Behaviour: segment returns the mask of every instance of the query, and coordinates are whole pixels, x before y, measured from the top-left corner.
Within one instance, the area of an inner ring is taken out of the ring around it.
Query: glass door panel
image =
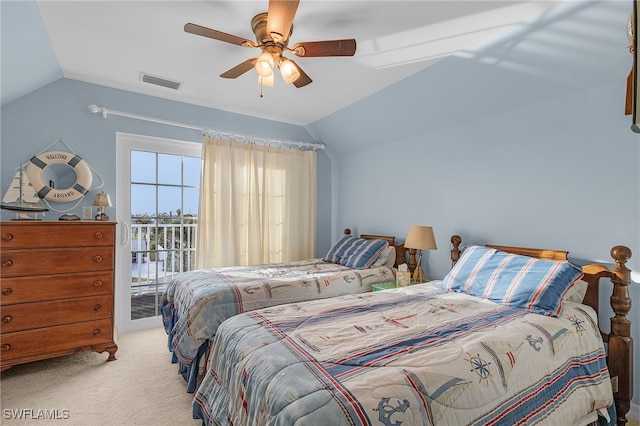
[[[119,327],[126,331],[158,326],[161,322],[161,297],[173,276],[192,269],[195,250],[195,228],[197,223],[201,162],[201,144],[132,135],[118,134],[118,166],[124,169],[122,173],[118,172],[118,221],[121,225],[122,254],[118,258],[118,288],[120,292],[116,308]]]

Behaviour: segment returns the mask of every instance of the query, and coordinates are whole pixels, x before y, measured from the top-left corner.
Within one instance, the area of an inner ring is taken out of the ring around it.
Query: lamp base
[[[412,284],[416,284],[423,283],[427,280],[425,280],[425,275],[423,270],[419,265],[414,271],[412,278]]]
[[[413,274],[417,266],[419,266],[418,262],[416,260],[417,249],[411,248],[407,250],[409,250],[409,257],[408,268],[412,275]]]
[[[95,216],[95,220],[98,221],[107,221],[109,220],[109,216],[104,213],[99,213]]]
[[[424,283],[425,281],[425,275],[423,270],[421,266],[422,254],[420,253],[422,252],[418,253],[417,259],[416,266],[413,272],[411,282],[412,280],[412,284]]]

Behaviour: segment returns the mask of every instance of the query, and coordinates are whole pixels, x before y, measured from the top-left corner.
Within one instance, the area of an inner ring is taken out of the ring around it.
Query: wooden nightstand
[[[393,280],[392,282],[386,282],[374,284],[371,285],[371,291],[376,292],[374,291],[379,291],[389,289],[396,288],[396,284]]]

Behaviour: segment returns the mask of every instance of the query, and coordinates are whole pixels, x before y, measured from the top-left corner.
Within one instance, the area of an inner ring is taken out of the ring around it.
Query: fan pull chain
[[[264,97],[263,90],[263,81],[262,77],[258,80],[260,80],[260,98],[263,98]]]

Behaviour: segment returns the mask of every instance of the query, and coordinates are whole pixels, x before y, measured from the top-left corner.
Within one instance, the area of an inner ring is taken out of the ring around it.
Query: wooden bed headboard
[[[359,238],[368,239],[379,239],[386,240],[390,246],[394,246],[396,249],[396,260],[394,266],[395,267],[405,262],[405,250],[404,244],[396,245],[394,236],[389,236],[369,234],[361,234]],[[351,230],[348,228],[343,231],[345,235],[351,235]]]
[[[593,308],[599,314],[599,286],[601,278],[608,278],[613,284],[612,294],[610,298],[610,305],[615,315],[610,320],[611,329],[609,333],[600,330],[603,339],[608,345],[608,351],[607,362],[612,383],[617,415],[617,425],[622,426],[627,423],[626,414],[630,409],[630,403],[633,396],[633,341],[631,337],[631,321],[627,318],[632,306],[628,288],[631,282],[630,277],[631,271],[626,267],[626,263],[632,256],[631,250],[625,246],[614,246],[609,252],[615,263],[611,268],[598,264],[589,264],[581,267],[584,274],[582,279],[588,283],[588,288],[583,303]],[[488,247],[507,252],[542,259],[564,262],[568,261],[568,251],[527,248],[496,245],[485,245]],[[452,267],[458,261],[461,251],[459,247],[462,241],[460,235],[453,235],[451,239],[452,247],[451,253]]]

